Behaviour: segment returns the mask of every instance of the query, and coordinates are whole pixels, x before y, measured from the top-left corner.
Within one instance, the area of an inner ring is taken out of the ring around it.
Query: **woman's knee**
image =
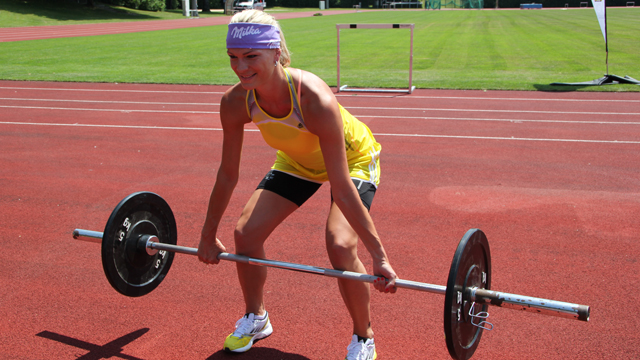
[[[359,261],[357,255],[357,237],[347,236],[338,236],[338,237],[327,234],[327,249],[328,255],[333,267],[340,270],[351,270],[355,263]]]
[[[259,256],[263,251],[263,246],[264,240],[256,232],[252,231],[244,224],[238,224],[235,229],[234,234],[234,240],[236,249],[236,253],[240,255],[251,256]]]
[[[253,257],[256,256],[264,256],[263,247],[264,242],[274,229],[290,214],[297,209],[297,205],[289,200],[275,193],[258,189],[254,193],[245,207],[236,226],[234,233],[234,238],[236,246],[236,253]]]

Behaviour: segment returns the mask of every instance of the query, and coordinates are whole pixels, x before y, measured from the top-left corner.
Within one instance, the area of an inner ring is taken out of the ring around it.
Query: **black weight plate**
[[[164,199],[154,193],[146,192],[138,192],[130,195],[121,201],[113,211],[105,227],[102,244],[102,263],[106,276],[113,288],[122,294],[132,297],[137,297],[145,295],[153,290],[162,282],[170,268],[174,257],[174,252],[159,251],[153,255],[148,255],[144,246],[139,247],[138,242],[143,235],[156,235],[159,242],[176,245],[177,241],[177,234],[175,218],[169,206]]]
[[[490,253],[488,242],[484,233],[477,229],[471,229],[463,237],[458,246],[452,261],[445,293],[444,326],[447,347],[450,354],[453,359],[465,360],[471,358],[479,343],[482,333],[482,329],[472,324],[468,314],[472,304],[468,299],[467,288],[472,287],[490,289],[491,274]],[[481,309],[479,306],[474,307],[474,313],[487,310],[487,305],[483,305]],[[483,282],[483,272],[486,276]]]

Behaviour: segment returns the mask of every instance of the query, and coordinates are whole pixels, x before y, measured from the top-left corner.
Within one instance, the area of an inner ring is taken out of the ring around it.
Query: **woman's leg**
[[[246,205],[239,220],[234,233],[235,245],[237,254],[257,258],[264,258],[265,254],[263,245],[268,236],[289,215],[298,208],[296,204],[273,192],[257,189]],[[260,316],[265,314],[263,299],[263,287],[266,280],[267,272],[266,267],[237,263],[237,269],[240,283],[243,293],[246,306],[246,313],[253,313]]]
[[[366,269],[357,256],[357,249],[358,237],[336,204],[332,203],[327,222],[326,237],[326,243],[328,254],[333,267],[338,270],[366,273]],[[366,338],[373,338],[373,333],[370,322],[370,289],[367,283],[352,280],[338,279],[339,288],[344,302],[352,318],[354,327],[354,334]]]

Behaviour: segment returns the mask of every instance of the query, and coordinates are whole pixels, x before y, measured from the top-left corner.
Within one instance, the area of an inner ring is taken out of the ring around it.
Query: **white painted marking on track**
[[[491,137],[469,136],[447,135],[410,134],[398,134],[378,133],[374,133],[374,136],[388,136],[411,137],[438,138],[468,139],[497,140],[522,141],[533,141],[556,142],[592,143],[602,143],[625,144],[640,144],[640,141],[614,140],[598,140],[576,139],[556,139],[534,138],[499,137]]]
[[[592,124],[601,124],[632,125],[640,125],[640,122],[599,121],[573,120],[543,120],[521,119],[509,119],[487,118],[467,118],[445,117],[421,117],[399,116],[394,116],[360,115],[353,115],[359,119],[372,118],[395,119],[433,120],[441,120],[464,121],[486,121],[501,122],[524,123],[532,122],[541,123],[561,123]]]
[[[463,100],[512,101],[534,101],[565,102],[604,102],[608,103],[613,102],[623,102],[640,103],[640,100],[624,99],[580,99],[558,98],[514,98],[492,97],[475,97],[471,96],[467,97],[447,96],[430,96],[408,95],[386,95],[388,96],[380,95],[342,95],[336,94],[336,97],[351,97],[355,99],[360,98],[386,98],[409,99],[440,99]]]
[[[489,122],[534,123],[552,123],[614,125],[640,125],[640,122],[602,121],[570,120],[547,120],[513,119],[483,118],[434,117],[418,116],[413,117],[409,116],[385,116],[375,115],[353,114],[356,118],[362,119],[371,118],[396,119],[433,120],[458,121],[484,121]],[[127,109],[106,109],[84,108],[53,107],[35,106],[0,105],[0,108],[35,109],[69,111],[85,111],[108,112],[120,112],[129,113],[133,112],[146,113],[181,113],[204,114],[219,114],[219,112],[213,111],[173,110],[149,110]],[[156,105],[202,105],[217,106],[218,104],[178,103],[144,102],[111,101],[77,100],[72,100],[69,102],[93,103],[139,104]],[[70,100],[27,99],[16,99],[0,98],[0,100],[27,100],[66,102]],[[613,115],[618,115],[618,113],[613,113]],[[596,114],[602,115],[601,112]]]
[[[414,134],[373,133],[374,136],[413,137],[431,138],[454,139],[489,140],[524,141],[559,142],[586,143],[628,144],[640,144],[640,141],[614,140],[597,140],[575,139],[556,139],[534,138],[498,137],[470,136],[446,135]],[[51,126],[70,127],[116,128],[120,128],[158,130],[178,130],[201,131],[222,131],[222,128],[204,128],[182,127],[139,126],[131,125],[109,125],[87,124],[43,123],[17,122],[0,122],[0,124],[9,125]],[[259,132],[259,129],[244,129],[248,132]]]
[[[49,91],[67,91],[90,92],[118,92],[141,93],[157,93],[180,94],[204,94],[202,95],[216,94],[223,95],[225,92],[215,92],[193,91],[180,91],[146,90],[118,89],[91,89],[69,88],[41,88],[19,87],[0,87],[0,89],[15,90],[26,90]]]
[[[14,106],[0,105],[0,108],[7,108],[30,109],[53,110],[78,111],[85,111],[108,112],[138,113],[179,113],[202,114],[219,114],[219,112],[205,111],[178,110],[174,111],[170,110],[148,110],[126,109],[98,109],[76,108],[69,108],[47,107]]]
[[[140,129],[148,129],[171,130],[188,130],[211,131],[222,131],[222,128],[207,128],[185,127],[152,126],[134,125],[116,125],[94,124],[82,124],[74,123],[76,124],[62,123],[43,123],[21,122],[0,122],[0,124],[13,125],[47,126],[72,127],[83,127],[106,128],[117,128]],[[258,129],[244,129],[250,132],[259,131]]]
[[[0,98],[0,100],[11,101],[26,101],[49,102],[59,102],[82,103],[93,103],[116,104],[133,104],[156,105],[177,105],[200,106],[219,106],[219,103],[183,103],[161,102],[152,102],[130,101],[116,101],[94,100],[80,100],[58,99],[45,99],[23,98]]]
[[[604,112],[572,112],[550,111],[505,110],[473,109],[439,109],[417,108],[385,108],[381,107],[377,108],[345,107],[347,109],[374,109],[382,111],[387,110],[432,111],[445,111],[468,112],[483,112],[506,113],[530,113],[553,114],[568,114],[591,115],[613,115],[640,116],[640,113],[626,113]],[[148,110],[124,109],[100,109],[78,108],[54,107],[32,106],[4,105],[0,105],[0,108],[34,109],[55,110],[93,111],[122,112],[141,112],[192,113],[217,114],[220,112],[194,111]],[[353,114],[359,118],[375,117],[392,119],[396,118],[434,119],[431,117],[412,117],[390,116],[377,116],[373,115]],[[506,120],[516,122],[525,120],[508,119]],[[145,103],[152,104],[162,105],[164,103]],[[121,102],[124,103],[135,104],[135,102]],[[471,120],[471,118],[465,118],[465,120]],[[58,100],[63,102],[66,100]],[[146,104],[142,102],[138,104]],[[188,105],[188,103],[182,103]],[[499,121],[497,118],[495,121]]]
[[[612,102],[625,103],[640,103],[640,100],[626,99],[580,99],[558,98],[515,98],[493,97],[477,97],[471,96],[467,97],[447,96],[432,96],[404,95],[400,96],[396,95],[369,95],[365,94],[351,95],[347,95],[335,94],[336,97],[349,97],[354,99],[363,98],[379,98],[416,99],[441,99],[464,100],[511,101],[567,102],[601,102],[608,103]],[[49,91],[72,91],[113,92],[127,92],[150,93],[182,93],[205,94],[217,94],[221,95],[225,92],[186,91],[169,91],[147,90],[108,89],[61,88],[12,87],[11,87],[0,87],[0,89],[5,89]]]
[[[450,108],[452,109],[444,108],[392,108],[370,107],[354,107],[350,106],[346,109],[355,109],[378,110],[410,111],[445,111],[468,112],[485,112],[508,113],[529,113],[552,114],[571,114],[594,115],[630,115],[635,116],[640,115],[640,113],[603,112],[591,112],[569,111],[550,111],[528,110],[511,110],[489,109],[458,109]]]

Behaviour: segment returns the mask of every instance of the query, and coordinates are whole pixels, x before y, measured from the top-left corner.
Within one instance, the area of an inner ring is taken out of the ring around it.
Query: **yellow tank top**
[[[284,69],[288,80],[290,98],[292,105],[289,114],[282,118],[274,118],[269,115],[261,108],[256,99],[254,90],[247,91],[246,103],[248,114],[260,131],[267,144],[278,150],[276,161],[272,169],[280,171],[315,182],[326,182],[328,178],[324,161],[317,136],[308,131],[306,127],[295,87],[288,69]],[[380,174],[379,157],[381,145],[376,142],[369,128],[339,105],[340,112],[342,116],[347,159],[351,177],[365,181],[378,186]]]

